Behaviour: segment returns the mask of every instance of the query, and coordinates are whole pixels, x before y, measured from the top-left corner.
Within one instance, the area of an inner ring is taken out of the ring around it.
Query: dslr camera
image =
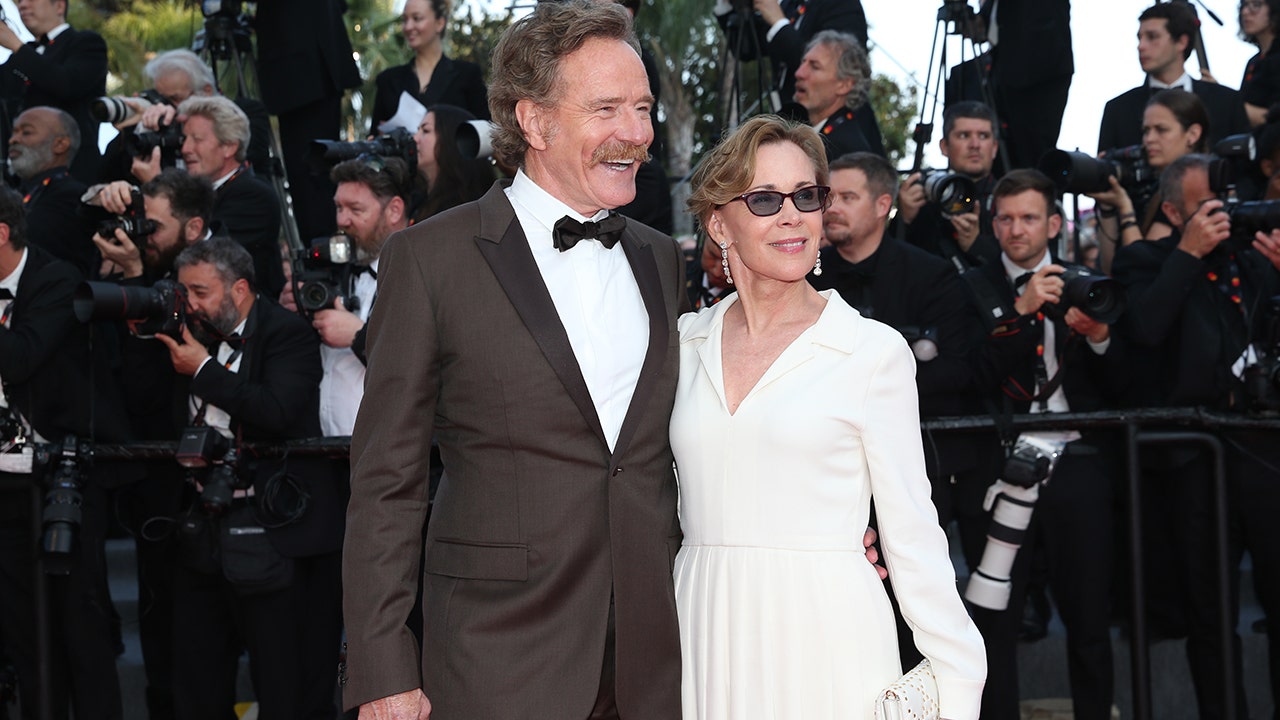
[[[185,287],[173,280],[158,280],[151,288],[128,286],[102,282],[84,282],[77,289],[73,297],[73,312],[82,323],[104,320],[121,320],[138,321],[130,325],[132,331],[138,338],[164,334],[181,341],[183,326],[186,322],[187,293]]]
[[[1059,274],[1064,283],[1061,301],[1055,304],[1046,303],[1042,308],[1046,316],[1059,319],[1072,307],[1077,307],[1088,316],[1103,323],[1112,324],[1119,318],[1125,307],[1125,294],[1122,286],[1108,276],[1079,265],[1068,265],[1064,272]]]
[[[1159,173],[1148,164],[1144,148],[1140,144],[1107,150],[1104,157],[1095,158],[1079,151],[1049,150],[1039,160],[1038,169],[1053,180],[1059,192],[1074,194],[1104,192],[1110,189],[1109,178],[1114,176],[1127,191],[1134,193],[1158,182]]]
[[[348,142],[325,140],[313,140],[308,153],[308,163],[314,172],[325,173],[333,166],[341,162],[367,155],[382,157],[397,157],[403,159],[410,170],[417,166],[416,144],[412,134],[406,128],[397,128],[391,132],[367,141]]]
[[[357,256],[354,241],[347,235],[339,233],[334,235],[313,240],[307,250],[294,257],[293,284],[295,300],[300,311],[309,314],[334,307],[338,297],[343,298],[346,309],[355,312],[358,308],[357,299],[346,290],[350,287],[351,265]]]
[[[1237,185],[1238,178],[1247,177],[1256,158],[1256,145],[1253,136],[1248,133],[1226,137],[1214,146],[1215,157],[1209,168],[1209,187],[1223,202],[1223,210],[1230,218],[1231,235],[1228,241],[1237,250],[1250,249],[1256,232],[1268,233],[1280,227],[1280,200],[1240,201]]]
[[[72,553],[82,520],[83,497],[81,491],[84,477],[91,464],[92,452],[89,443],[79,443],[74,435],[68,435],[62,443],[45,446],[40,455],[40,461],[47,469],[47,491],[42,512],[42,534],[41,549],[46,555],[66,556]]]
[[[205,470],[206,476],[201,492],[201,504],[207,514],[213,516],[221,516],[230,507],[235,491],[248,488],[250,484],[241,477],[238,452],[217,429],[207,426],[195,426],[184,429],[178,443],[175,458],[180,465],[192,471]]]
[[[976,183],[970,178],[962,174],[930,169],[920,169],[920,183],[925,193],[927,202],[936,204],[940,206],[943,217],[950,218],[955,216],[974,212],[978,207]]]
[[[141,192],[135,188],[131,194],[132,199],[125,213],[101,222],[97,229],[98,234],[108,239],[114,238],[115,230],[120,229],[141,252],[150,236],[158,230],[157,222],[146,217],[145,205]]]
[[[186,137],[180,125],[175,122],[162,126],[159,130],[140,132],[126,135],[126,143],[129,151],[134,157],[149,158],[155,148],[159,147],[161,152],[160,159],[162,168],[175,167],[181,155],[181,149]]]

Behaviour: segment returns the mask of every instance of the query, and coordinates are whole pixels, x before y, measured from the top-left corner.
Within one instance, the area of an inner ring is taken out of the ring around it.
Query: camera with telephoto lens
[[[42,513],[42,533],[41,550],[48,555],[68,555],[73,551],[78,531],[81,525],[83,497],[81,491],[84,477],[91,464],[92,452],[88,443],[79,443],[74,435],[68,435],[61,444],[46,445],[40,454],[40,461],[46,467],[48,489]]]
[[[122,230],[126,235],[140,251],[145,247],[151,235],[159,229],[157,223],[146,216],[145,205],[141,192],[134,188],[131,192],[131,201],[125,213],[100,222],[96,233],[109,240],[113,240],[116,229]]]
[[[308,151],[308,163],[314,172],[325,173],[333,166],[341,162],[367,155],[382,157],[397,157],[403,159],[409,168],[415,168],[417,164],[417,156],[416,143],[412,134],[406,128],[397,128],[389,133],[377,136],[371,140],[348,142],[325,140],[313,140]]]
[[[1240,201],[1236,179],[1247,176],[1256,158],[1256,144],[1252,135],[1242,134],[1224,138],[1213,147],[1215,156],[1208,168],[1210,190],[1216,194],[1223,203],[1222,211],[1227,213],[1230,219],[1230,236],[1228,241],[1237,251],[1251,248],[1257,232],[1267,233],[1280,227],[1280,200]]]
[[[1060,303],[1046,303],[1041,307],[1045,315],[1060,320],[1071,307],[1077,307],[1088,316],[1103,323],[1111,324],[1117,321],[1125,309],[1125,295],[1123,287],[1114,280],[1103,274],[1078,265],[1067,265],[1064,272],[1057,274],[1064,282]]]
[[[128,320],[141,321],[131,324],[131,330],[138,338],[164,334],[180,341],[182,337],[182,327],[186,321],[187,294],[185,287],[174,280],[158,280],[151,288],[128,286],[99,282],[83,282],[77,289],[73,297],[73,312],[82,323],[104,320]]]
[[[921,170],[919,182],[929,203],[937,204],[940,208],[943,217],[950,218],[955,216],[974,212],[978,207],[976,182],[964,175],[926,168]]]
[[[131,155],[138,158],[149,159],[155,148],[160,148],[160,162],[162,168],[176,167],[177,160],[181,157],[182,146],[185,141],[185,135],[182,128],[177,122],[161,126],[159,130],[139,132],[125,135],[127,148]]]
[[[344,289],[350,286],[351,266],[356,257],[354,241],[347,235],[339,233],[331,236],[318,238],[312,241],[309,248],[295,258],[293,277],[295,300],[299,309],[308,314],[335,307],[336,299],[343,298],[345,309],[354,312],[358,309],[358,300]]]
[[[120,96],[103,96],[92,101],[90,107],[90,114],[96,122],[104,123],[119,124],[139,113],[131,103],[141,102],[144,106],[163,104],[169,104],[168,100],[153,89],[148,89],[134,97]]]
[[[1104,192],[1110,189],[1109,177],[1115,177],[1124,188],[1132,193],[1142,188],[1155,185],[1160,174],[1148,164],[1144,148],[1140,144],[1105,151],[1104,157],[1094,157],[1082,152],[1053,149],[1046,152],[1039,160],[1038,169],[1052,180],[1060,193],[1071,193],[1075,194]]]

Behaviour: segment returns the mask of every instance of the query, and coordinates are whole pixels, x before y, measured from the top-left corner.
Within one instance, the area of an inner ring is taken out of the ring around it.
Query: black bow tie
[[[361,275],[367,273],[375,280],[377,279],[377,271],[369,265],[352,265],[352,275],[357,278]]]
[[[52,40],[47,35],[42,35],[37,38],[36,43],[36,47],[47,47],[52,44]]]
[[[574,247],[580,240],[596,239],[607,249],[612,248],[621,238],[626,222],[624,216],[613,213],[597,223],[590,221],[581,223],[567,216],[556,222],[553,231],[554,246],[562,252]]]
[[[1021,274],[1017,277],[1013,279],[1013,286],[1016,291],[1026,284],[1034,275],[1034,272],[1029,271]]]

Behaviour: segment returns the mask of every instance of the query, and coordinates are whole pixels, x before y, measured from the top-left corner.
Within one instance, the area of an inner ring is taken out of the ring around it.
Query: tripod
[[[261,100],[253,54],[252,31],[244,15],[237,15],[232,11],[221,10],[206,16],[202,29],[197,32],[192,44],[192,50],[204,60],[220,83],[222,75],[233,71],[237,89],[233,98]],[[283,162],[282,148],[276,125],[273,121],[270,125],[270,174],[273,187],[280,201],[281,225],[290,251],[295,254],[303,249],[294,214],[289,185]]]
[[[923,168],[923,156],[925,148],[931,141],[939,97],[942,93],[947,67],[947,37],[953,35],[961,38],[960,63],[956,65],[956,72],[960,73],[958,87],[963,95],[967,83],[961,68],[970,63],[975,70],[978,93],[986,105],[995,113],[996,106],[988,72],[982,60],[983,53],[979,52],[979,45],[986,43],[985,33],[976,13],[965,0],[944,0],[937,14],[927,74],[921,99],[919,119],[912,136],[915,143],[913,173]],[[998,157],[1008,157],[997,117],[995,131],[999,148]]]
[[[1224,24],[1220,17],[1205,5],[1202,0],[1195,0],[1194,4],[1189,0],[1157,0],[1157,2],[1163,2],[1179,3],[1187,7],[1197,22],[1195,34],[1192,38],[1193,46],[1202,76],[1210,72],[1206,51],[1204,46],[1203,35],[1200,28],[1199,16],[1194,5],[1199,5],[1211,19],[1221,28]]]
[[[744,117],[750,117],[766,108],[768,112],[777,112],[781,106],[781,101],[777,96],[768,57],[763,51],[757,31],[754,12],[749,1],[737,0],[726,24],[725,30],[728,41],[724,45],[720,58],[721,75],[717,84],[723,92],[724,102],[722,109],[726,131],[734,129]],[[754,59],[756,63],[756,87],[753,95],[743,88],[741,75],[742,59]]]

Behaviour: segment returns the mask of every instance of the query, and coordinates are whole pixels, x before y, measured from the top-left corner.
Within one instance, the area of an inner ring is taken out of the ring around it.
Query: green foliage
[[[908,145],[913,127],[917,119],[917,88],[911,85],[904,89],[893,79],[885,75],[873,75],[870,102],[876,113],[889,161],[897,168],[904,158],[908,157]],[[914,152],[914,142],[910,142],[910,152]]]
[[[474,63],[480,66],[487,83],[490,73],[490,67],[492,54],[502,33],[512,24],[515,18],[510,7],[500,12],[491,13],[487,4],[480,2],[472,2],[464,8],[460,7],[455,11],[455,20],[446,38],[446,52],[450,57]]]
[[[364,0],[350,3],[347,18],[348,32],[363,82],[362,86],[354,90],[344,102],[344,122],[348,139],[361,139],[369,133],[370,118],[375,94],[375,79],[380,72],[391,67],[403,64],[412,57],[405,45],[400,30],[399,16],[394,12],[392,0]]]

